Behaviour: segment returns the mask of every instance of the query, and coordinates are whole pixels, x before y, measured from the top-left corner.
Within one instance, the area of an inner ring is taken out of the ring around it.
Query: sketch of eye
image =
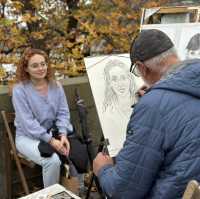
[[[111,81],[115,83],[117,82],[126,81],[127,79],[126,75],[122,75],[118,77],[116,76],[112,76]]]
[[[124,81],[125,80],[128,78],[124,75],[121,75],[120,78],[120,80]]]
[[[118,78],[116,76],[112,76],[111,81],[116,82],[118,81]]]

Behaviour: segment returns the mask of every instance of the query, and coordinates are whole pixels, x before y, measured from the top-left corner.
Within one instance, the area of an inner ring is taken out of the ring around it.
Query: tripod
[[[93,160],[95,157],[94,148],[93,146],[91,137],[89,133],[87,122],[87,115],[88,113],[86,107],[84,103],[84,100],[80,98],[79,94],[77,89],[75,89],[75,99],[78,112],[81,126],[82,133],[83,139],[87,147],[87,150],[90,163],[91,168],[92,168]],[[102,199],[104,199],[106,198],[101,188],[97,177],[96,177],[93,172],[87,192],[86,199],[89,199],[90,194],[93,182],[94,181],[96,185],[98,193],[99,193]],[[103,147],[100,143],[99,149],[98,149],[99,151],[103,149]],[[103,138],[100,140],[104,140]]]

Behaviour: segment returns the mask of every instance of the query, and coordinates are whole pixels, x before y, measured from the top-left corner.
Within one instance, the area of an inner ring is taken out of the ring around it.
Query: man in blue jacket
[[[130,55],[131,61],[134,65],[133,69],[139,73],[147,85],[151,87],[139,101],[135,106],[128,125],[126,140],[123,147],[116,157],[115,162],[107,155],[99,153],[94,161],[93,166],[94,172],[98,177],[103,190],[110,198],[133,199],[181,199],[184,191],[188,182],[192,179],[200,180],[200,60],[190,60],[182,62],[179,59],[172,42],[166,34],[158,30],[143,30],[135,40],[132,45]]]

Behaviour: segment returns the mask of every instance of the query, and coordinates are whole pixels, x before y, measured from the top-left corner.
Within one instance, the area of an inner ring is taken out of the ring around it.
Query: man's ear
[[[141,75],[141,76],[146,77],[148,70],[148,69],[143,62],[139,61],[136,61],[137,66],[139,71]]]

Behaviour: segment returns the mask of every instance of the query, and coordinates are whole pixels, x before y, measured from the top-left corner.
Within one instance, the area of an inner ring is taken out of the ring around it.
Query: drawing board
[[[111,156],[115,156],[122,147],[126,136],[126,130],[129,119],[131,114],[133,110],[131,106],[136,102],[135,93],[143,84],[141,78],[135,76],[129,72],[131,64],[129,54],[118,54],[116,55],[112,55],[89,57],[85,58],[84,60],[90,84],[96,107],[102,130],[105,138],[108,138],[109,142],[108,151]]]

